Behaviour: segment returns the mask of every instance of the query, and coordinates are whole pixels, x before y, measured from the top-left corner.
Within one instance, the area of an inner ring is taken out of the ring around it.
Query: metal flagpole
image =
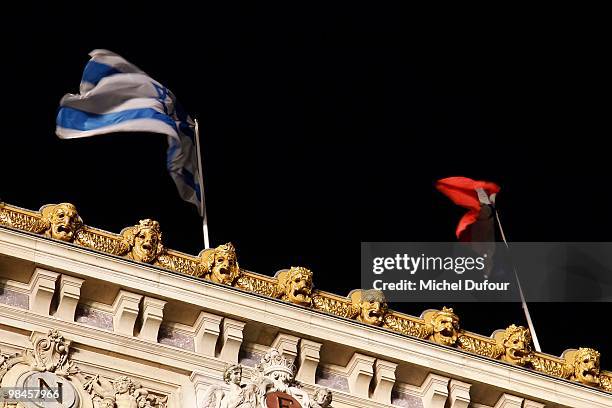
[[[208,227],[208,223],[207,214],[205,203],[205,196],[203,178],[203,173],[199,137],[199,124],[197,119],[194,119],[195,125],[195,139],[197,154],[198,174],[201,196],[201,214],[203,218],[203,227],[204,245],[205,249],[209,249],[210,247]]]
[[[521,300],[522,306],[531,334],[534,346],[537,352],[541,352],[540,346],[532,320],[527,305],[518,276],[518,275],[515,267],[513,263],[513,269],[517,283]],[[499,227],[502,239],[504,242],[508,251],[510,249],[504,233],[503,229],[498,212],[495,206],[493,206],[497,223]]]

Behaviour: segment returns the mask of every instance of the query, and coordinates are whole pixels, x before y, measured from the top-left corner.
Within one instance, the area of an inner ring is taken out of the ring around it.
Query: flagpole
[[[532,338],[534,346],[537,352],[541,352],[541,348],[537,336],[534,325],[532,321],[522,289],[514,263],[513,268],[520,295],[522,306]],[[498,212],[495,206],[493,206],[494,211],[495,215],[502,239],[508,251],[510,249],[504,233],[503,229]]]
[[[205,196],[203,178],[203,172],[199,138],[199,123],[197,119],[194,119],[195,125],[195,141],[197,153],[198,174],[201,197],[200,203],[201,207],[201,214],[203,218],[203,229],[204,245],[204,249],[209,249],[210,247],[207,214],[205,202]]]

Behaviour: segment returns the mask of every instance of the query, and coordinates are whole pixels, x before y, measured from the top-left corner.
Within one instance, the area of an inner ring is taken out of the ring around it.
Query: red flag
[[[488,197],[499,192],[500,188],[496,183],[484,181],[477,181],[464,177],[450,177],[436,181],[436,188],[442,193],[448,197],[456,204],[469,210],[461,219],[456,229],[456,235],[459,240],[467,229],[478,220],[481,209],[481,204],[476,189],[482,189]]]

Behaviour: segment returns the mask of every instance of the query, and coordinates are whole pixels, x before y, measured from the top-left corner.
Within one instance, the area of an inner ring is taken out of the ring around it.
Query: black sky
[[[61,141],[54,136],[55,113],[62,94],[76,91],[89,50],[105,47],[122,55],[172,90],[187,110],[201,120],[207,206],[213,245],[231,241],[237,246],[242,267],[268,275],[293,264],[312,268],[317,287],[344,295],[359,285],[359,241],[451,241],[461,212],[433,189],[434,180],[454,174],[494,181],[503,187],[497,201],[511,241],[610,241],[609,147],[605,140],[609,133],[609,66],[597,27],[570,15],[561,19],[545,13],[528,21],[443,21],[436,15],[402,14],[395,10],[293,9],[247,7],[206,8],[188,15],[163,9],[150,10],[124,7],[94,20],[90,11],[53,18],[44,15],[15,17],[18,25],[3,28],[3,137],[0,146],[0,197],[6,202],[35,210],[45,203],[73,201],[87,224],[116,232],[146,217],[160,220],[167,246],[196,255],[202,248],[201,223],[194,208],[180,199],[165,169],[165,137],[148,134],[117,134],[83,140]],[[598,322],[612,310],[610,305],[534,304],[531,309],[544,351],[557,354],[569,347],[591,346],[603,351],[603,367],[612,368],[612,348]],[[466,329],[486,334],[523,319],[518,305],[480,305],[454,304]],[[426,305],[406,304],[393,307],[418,315]]]

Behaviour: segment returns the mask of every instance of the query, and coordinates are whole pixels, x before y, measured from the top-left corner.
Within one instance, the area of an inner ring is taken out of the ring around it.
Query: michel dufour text
[[[402,271],[414,275],[420,271],[429,271],[448,272],[461,275],[468,271],[484,272],[487,258],[486,254],[479,257],[456,257],[426,256],[422,254],[416,257],[405,254],[397,254],[392,257],[379,257],[373,258],[372,271],[377,276],[389,271]],[[507,291],[510,284],[506,282],[491,282],[486,279],[479,281],[470,279],[454,281],[427,279],[420,279],[416,281],[405,279],[393,282],[386,282],[382,279],[375,279],[372,285],[374,289],[388,291]]]

